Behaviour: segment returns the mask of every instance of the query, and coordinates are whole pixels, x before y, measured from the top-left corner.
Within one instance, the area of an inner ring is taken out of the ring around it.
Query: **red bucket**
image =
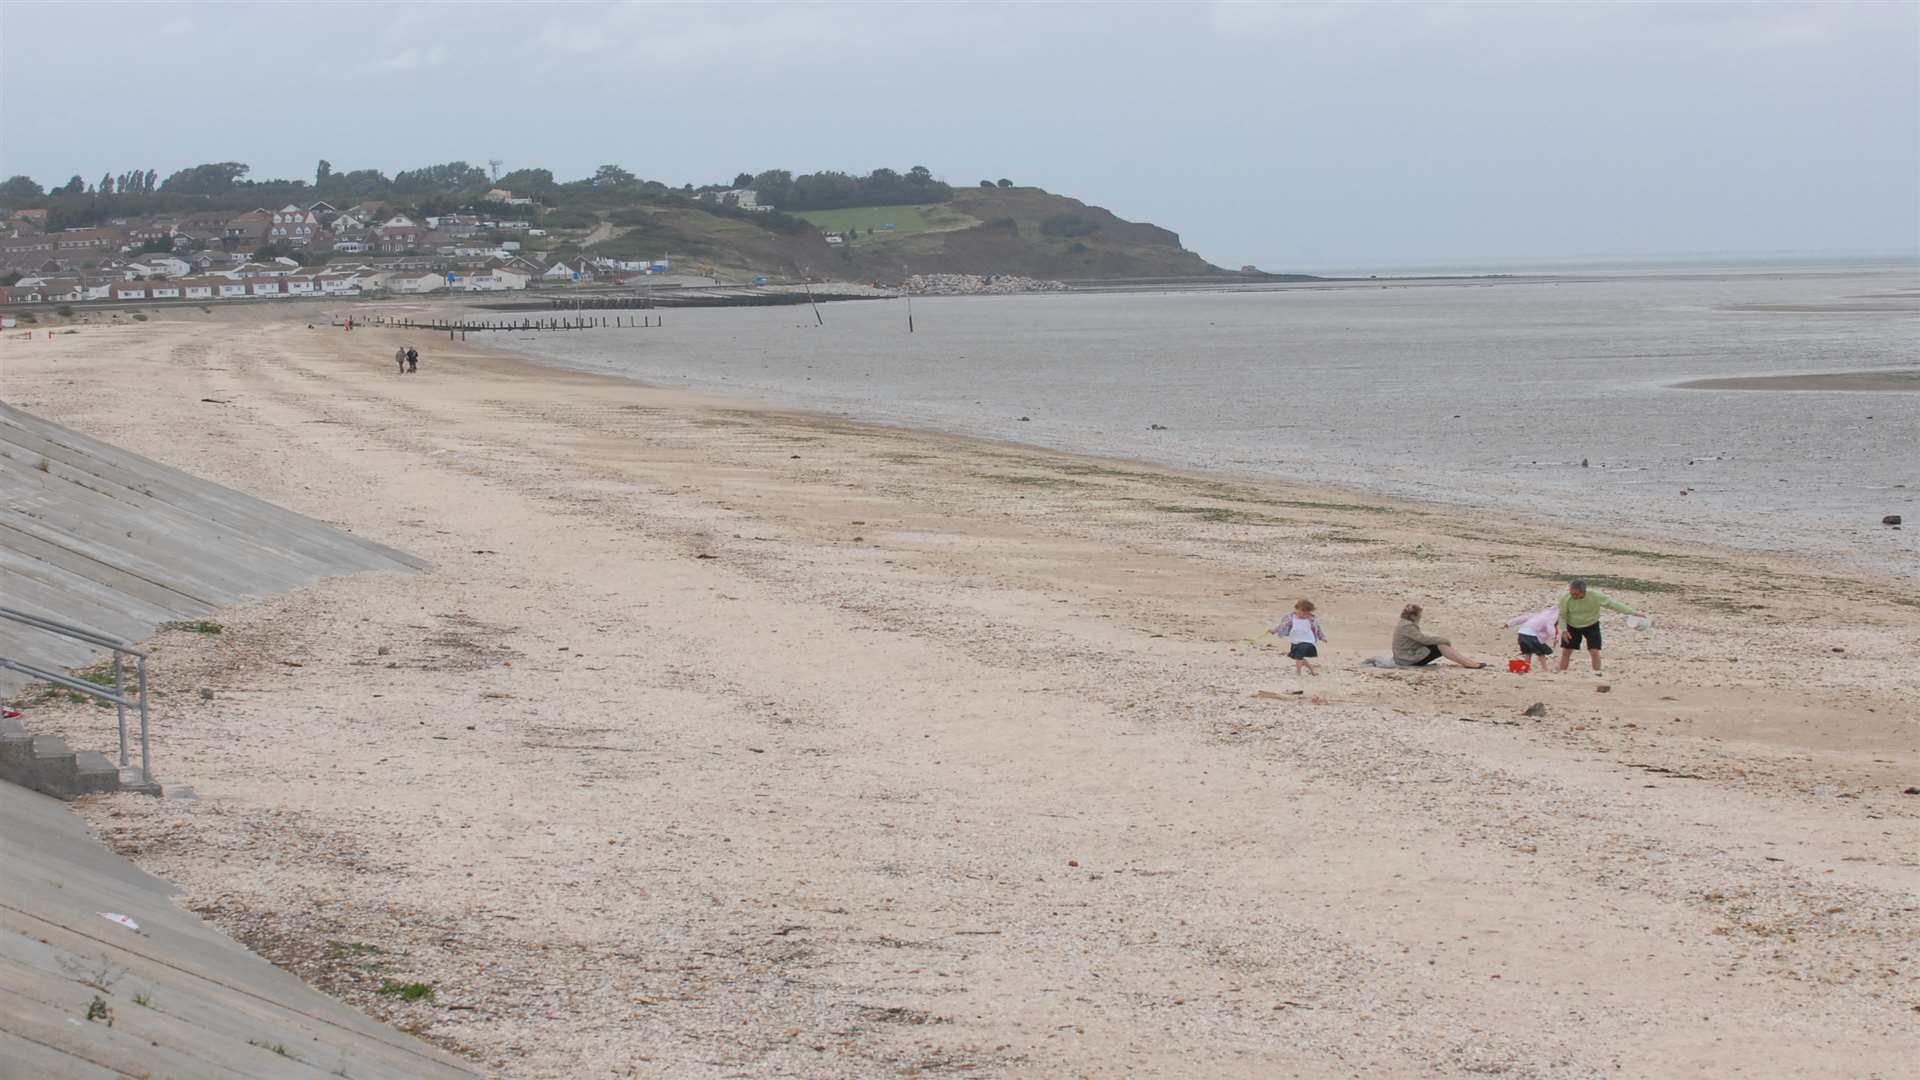
[[[1510,659],[1508,663],[1508,669],[1511,673],[1522,674],[1528,674],[1531,670],[1531,663],[1529,659],[1524,658]]]

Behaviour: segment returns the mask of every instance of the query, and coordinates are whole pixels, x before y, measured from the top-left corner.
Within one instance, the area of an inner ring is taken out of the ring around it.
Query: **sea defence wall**
[[[210,1077],[449,1080],[480,1075],[444,1053],[319,993],[203,923],[174,902],[174,889],[106,849],[62,802],[0,781],[0,1079],[83,1080],[132,1077],[200,1080]],[[202,619],[227,603],[341,573],[419,568],[422,561],[0,404],[0,605],[137,642],[166,621]],[[117,790],[120,772],[95,750],[74,751],[0,717],[0,773],[61,796]],[[0,657],[57,673],[103,656],[93,645],[0,619]],[[0,693],[16,692],[30,677],[0,669]]]
[[[349,1077],[353,1080],[467,1080],[482,1075],[443,1052],[331,999],[253,954],[176,904],[171,887],[104,848],[63,802],[0,782],[0,1077],[40,1080],[257,1078],[267,1080]]]
[[[243,597],[271,593],[335,574],[420,568],[421,560],[86,436],[0,403],[0,604],[137,642],[163,623],[198,619]],[[103,654],[82,643],[0,620],[0,656],[52,671],[82,666]],[[17,691],[27,677],[0,669],[0,694]]]

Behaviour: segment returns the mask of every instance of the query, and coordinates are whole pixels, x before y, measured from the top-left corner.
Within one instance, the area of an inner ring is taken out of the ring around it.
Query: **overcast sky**
[[[1071,4],[106,4],[0,3],[0,176],[23,172],[48,185],[138,167],[169,171],[205,161],[244,160],[257,177],[312,177],[316,161],[391,172],[454,159],[547,167],[566,181],[609,161],[671,184],[725,181],[740,171],[927,167],[957,185],[1006,176],[1165,226],[1214,263],[1278,270],[1666,253],[1920,249],[1920,4]]]

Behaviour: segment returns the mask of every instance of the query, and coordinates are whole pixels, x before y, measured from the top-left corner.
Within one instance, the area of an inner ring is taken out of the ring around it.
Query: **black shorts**
[[[1297,660],[1314,658],[1318,656],[1316,645],[1312,643],[1296,642],[1291,644],[1288,658]]]
[[[1597,651],[1603,649],[1600,623],[1596,623],[1585,627],[1570,627],[1565,630],[1562,642],[1563,647],[1573,649],[1582,647],[1583,639],[1586,648]]]
[[[1413,666],[1423,666],[1431,664],[1442,657],[1442,653],[1438,646],[1428,646],[1426,654],[1419,659],[1413,661]]]
[[[1550,656],[1553,652],[1553,648],[1532,635],[1520,634],[1518,638],[1519,650],[1523,656]]]

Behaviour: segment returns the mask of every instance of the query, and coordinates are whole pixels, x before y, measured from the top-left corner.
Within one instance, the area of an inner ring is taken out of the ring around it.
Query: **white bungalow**
[[[450,276],[449,288],[466,291],[502,291],[526,288],[530,279],[528,275],[503,268],[454,271]]]
[[[386,284],[387,288],[396,293],[424,293],[437,291],[447,288],[446,276],[437,272],[407,272],[395,274],[388,278]]]
[[[169,277],[183,277],[192,273],[194,267],[185,260],[171,256],[147,256],[126,265],[125,271],[131,274],[146,277],[157,275],[165,275]]]

